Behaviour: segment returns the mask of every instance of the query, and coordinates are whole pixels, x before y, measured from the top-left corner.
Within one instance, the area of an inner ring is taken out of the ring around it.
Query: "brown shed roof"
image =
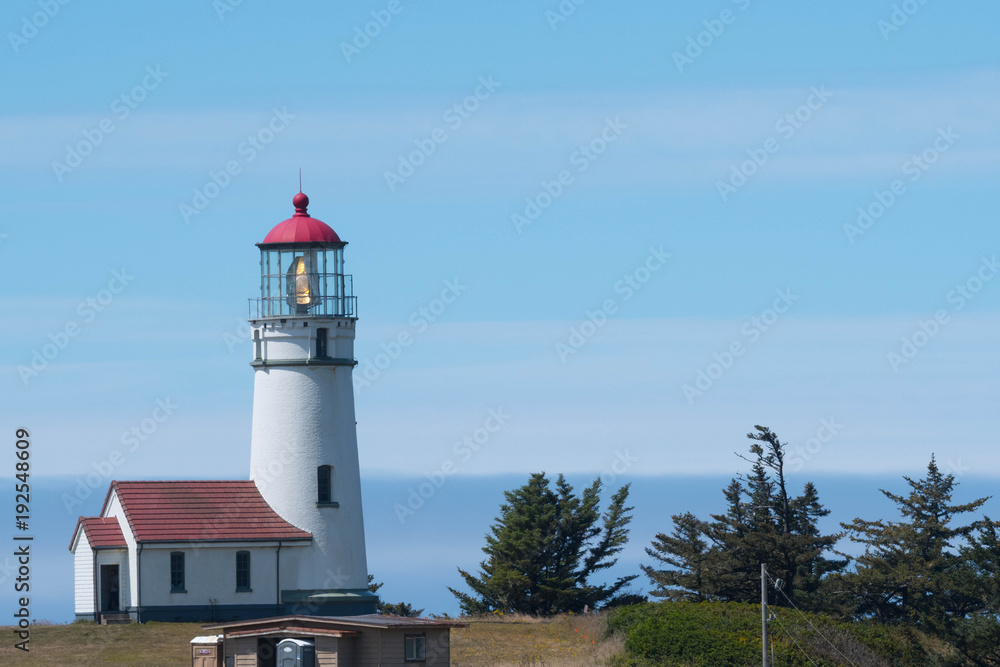
[[[468,627],[468,623],[455,619],[437,619],[374,615],[335,617],[294,615],[203,625],[204,629],[219,632],[229,636],[236,634],[279,632],[292,627],[305,633],[315,630],[344,631],[364,629],[455,628]]]

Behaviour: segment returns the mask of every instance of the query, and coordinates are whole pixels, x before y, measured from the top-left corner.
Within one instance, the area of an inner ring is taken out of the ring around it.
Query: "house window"
[[[328,465],[318,466],[317,473],[317,502],[320,504],[329,504],[333,503],[332,491],[333,477],[333,467]]]
[[[183,552],[171,552],[170,557],[170,570],[171,592],[186,592],[185,587],[185,564]]]
[[[328,356],[327,347],[327,333],[329,331],[325,328],[318,328],[316,331],[316,358],[325,358]]]
[[[426,660],[426,639],[424,634],[419,635],[406,635],[404,638],[404,655],[406,661],[422,661]]]
[[[242,591],[251,592],[250,566],[250,551],[238,551],[236,554],[236,587],[237,591]]]

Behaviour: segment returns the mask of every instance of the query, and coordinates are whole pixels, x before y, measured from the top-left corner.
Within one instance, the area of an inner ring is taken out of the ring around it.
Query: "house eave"
[[[312,543],[312,537],[304,537],[273,539],[255,539],[243,538],[221,539],[200,539],[196,540],[186,539],[156,540],[146,540],[140,539],[136,540],[137,544],[150,547],[156,547],[160,545],[195,545],[202,546],[216,544],[230,546],[244,544],[260,547],[276,547],[280,544],[284,547],[304,546]]]

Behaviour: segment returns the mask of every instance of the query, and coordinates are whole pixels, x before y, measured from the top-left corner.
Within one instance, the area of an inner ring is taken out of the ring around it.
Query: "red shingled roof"
[[[311,534],[296,527],[281,518],[265,501],[253,481],[153,481],[125,482],[113,481],[108,493],[115,491],[120,501],[132,532],[138,542],[171,541],[261,541],[311,539]]]
[[[123,548],[127,546],[117,517],[80,517],[73,537],[75,541],[78,530],[82,527],[89,545],[92,549],[109,548]]]

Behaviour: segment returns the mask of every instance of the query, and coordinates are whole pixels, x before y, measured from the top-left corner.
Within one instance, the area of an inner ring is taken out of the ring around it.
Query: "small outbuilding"
[[[200,636],[196,637],[191,640],[192,656],[192,667],[221,667],[222,663],[221,655],[219,651],[222,635],[212,635],[210,636]]]
[[[218,643],[217,660],[211,667],[312,667],[368,665],[386,667],[405,666],[448,667],[450,663],[450,630],[468,626],[460,621],[373,615],[341,617],[303,616],[298,615],[230,622],[203,626]],[[209,667],[209,663],[197,661],[199,656],[193,654],[193,667]],[[199,637],[201,647],[207,644],[206,637]]]

